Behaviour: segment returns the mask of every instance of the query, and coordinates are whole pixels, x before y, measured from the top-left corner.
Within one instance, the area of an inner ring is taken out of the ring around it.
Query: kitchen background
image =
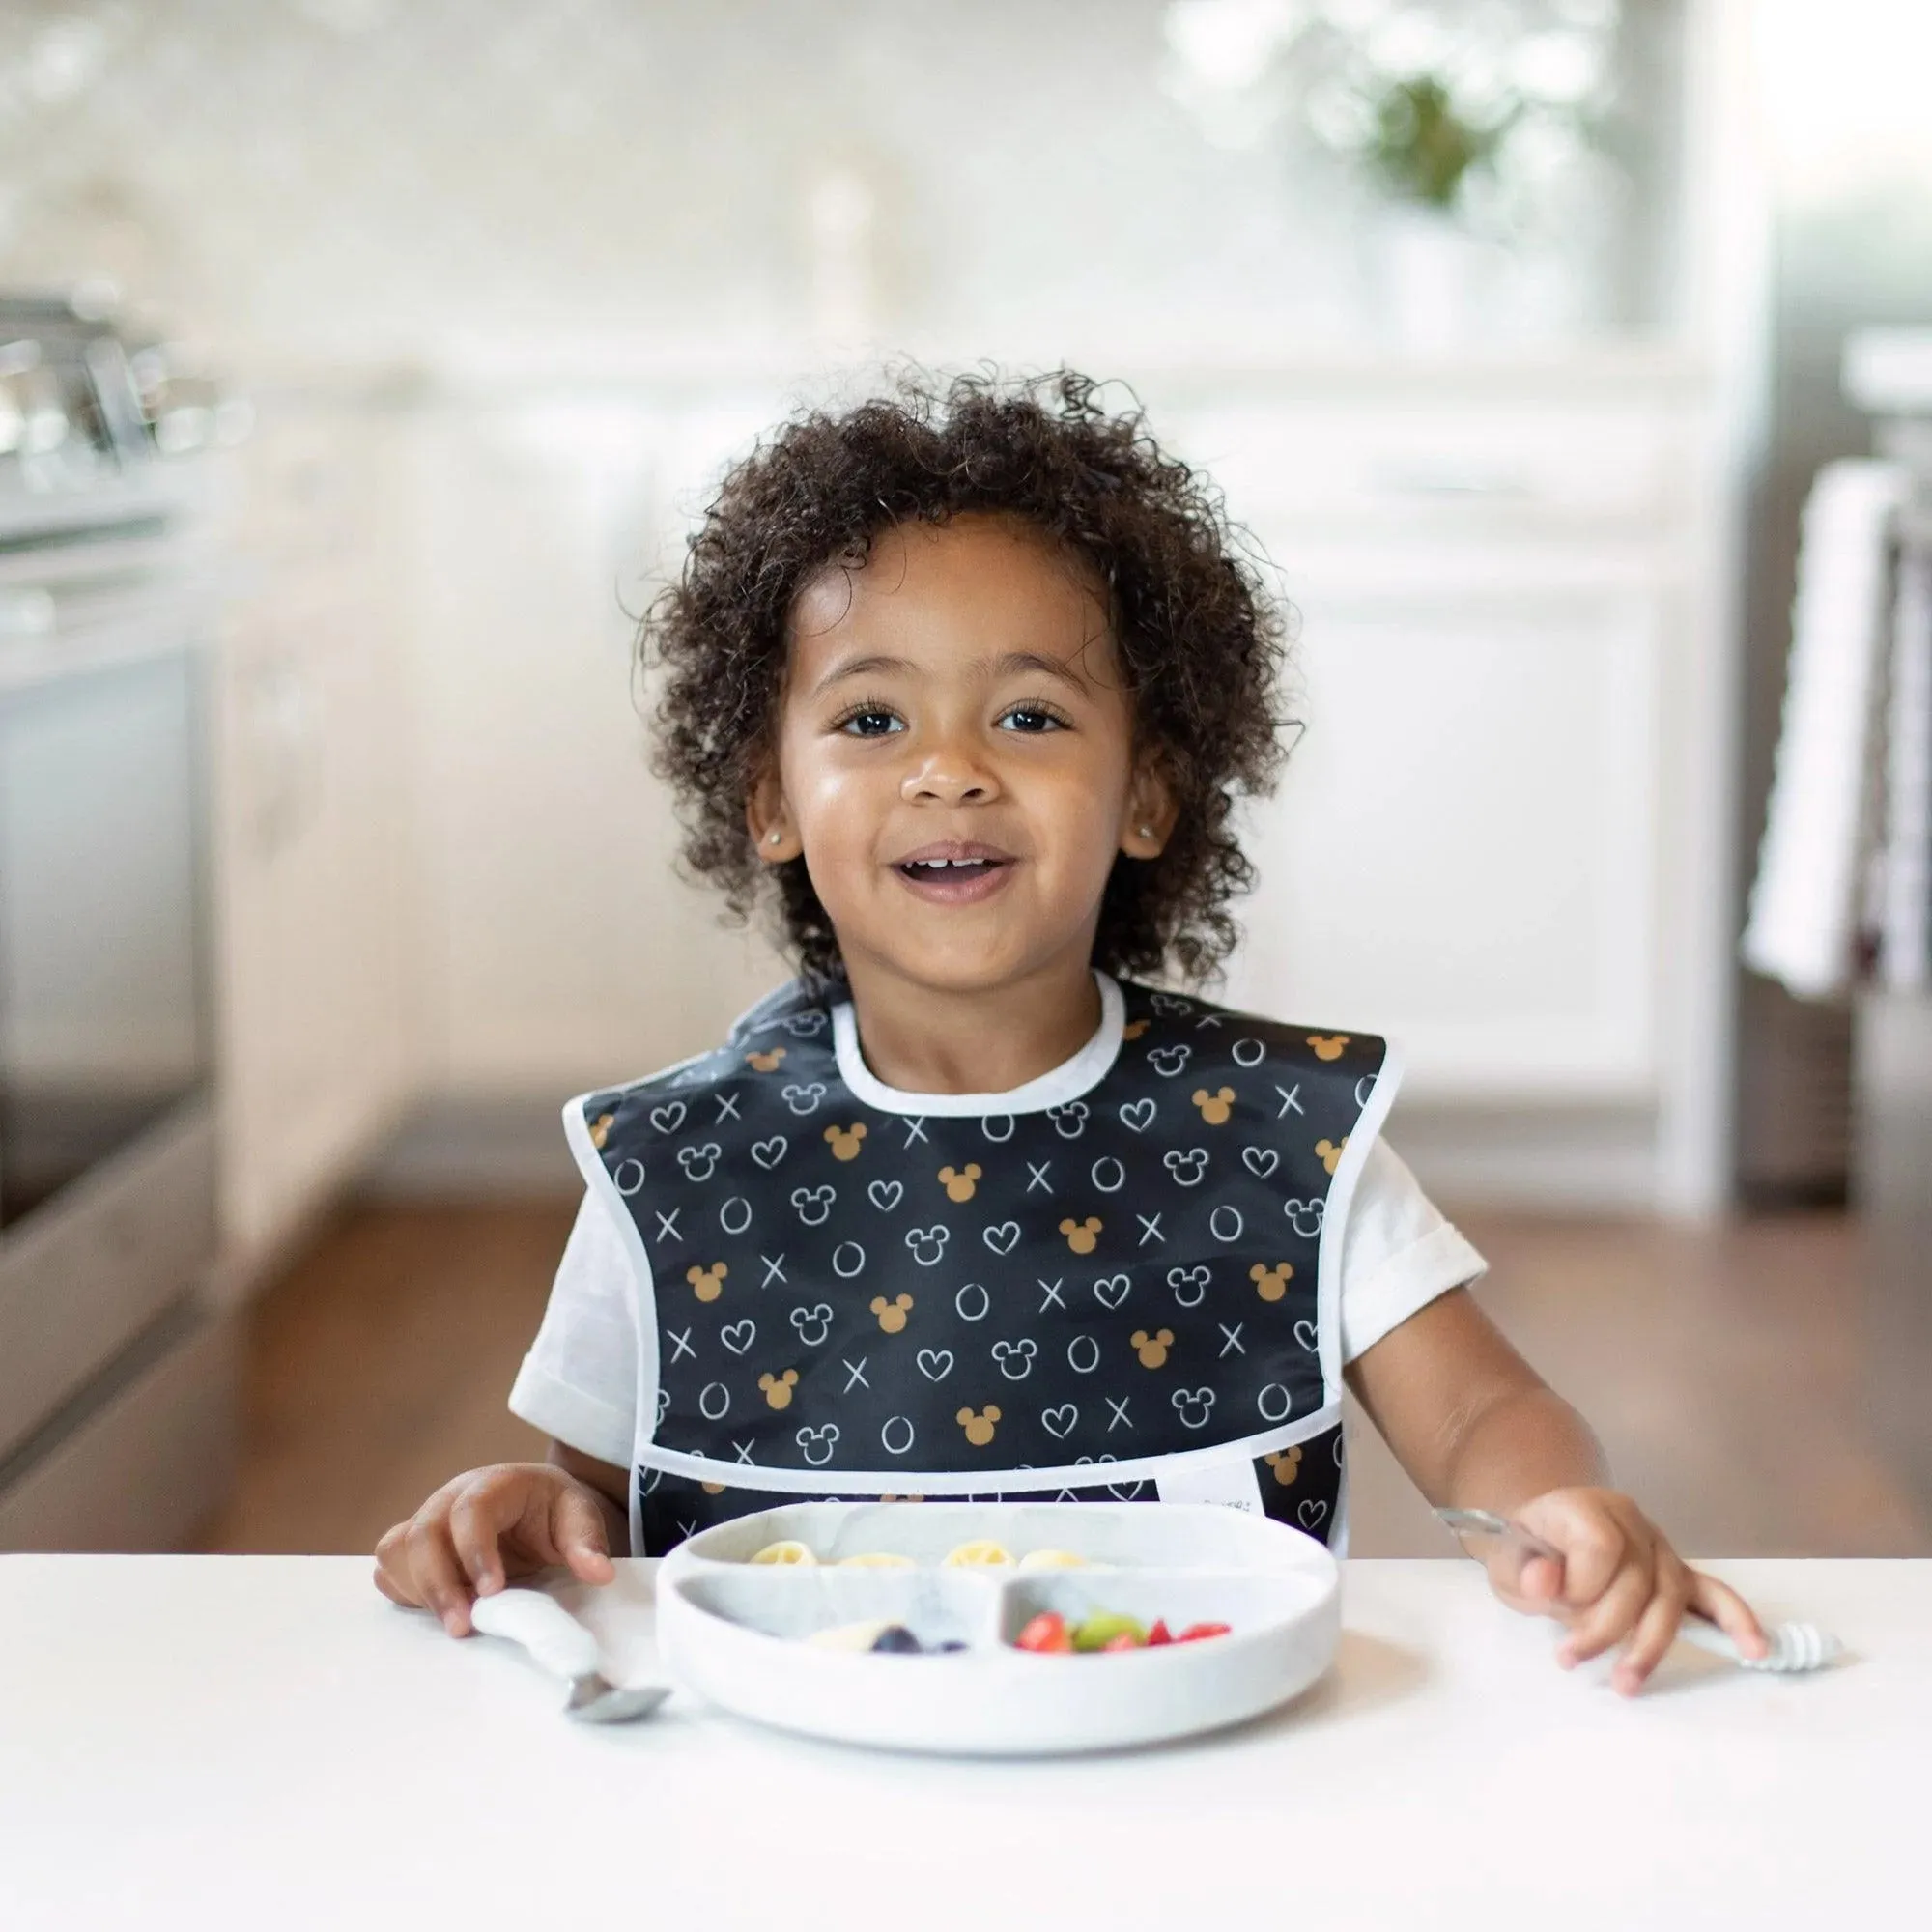
[[[1932,384],[1896,337],[1891,389],[1841,391],[1845,338],[1869,325],[1932,325],[1932,144],[1916,94],[1932,24],[1884,0],[800,0],[794,5],[512,0],[27,0],[0,16],[0,285],[71,298],[5,312],[0,510],[0,1547],[358,1549],[457,1467],[539,1448],[501,1406],[573,1210],[559,1101],[702,1046],[782,969],[672,876],[673,822],[643,759],[633,625],[725,459],[799,401],[855,393],[883,361],[1081,367],[1131,384],[1163,439],[1218,478],[1297,609],[1305,731],[1280,796],[1253,814],[1264,877],[1224,998],[1400,1035],[1413,1069],[1390,1138],[1494,1261],[1485,1301],[1604,1432],[1622,1475],[1694,1549],[1850,1553],[1932,1549],[1932,1446],[1915,1436],[1914,1364],[1931,1362],[1917,1201],[1927,1083],[1921,997],[1896,991],[1799,1000],[1735,962],[1779,724],[1802,499],[1820,462],[1872,447],[1875,415],[1924,416]],[[1427,1514],[1369,1443],[1354,1516],[1358,1553],[1438,1549]],[[74,400],[108,382],[127,419]]]

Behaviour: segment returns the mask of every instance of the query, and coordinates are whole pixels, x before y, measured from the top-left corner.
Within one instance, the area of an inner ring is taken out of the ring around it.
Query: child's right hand
[[[494,1593],[518,1577],[560,1563],[585,1583],[607,1583],[614,1577],[603,1508],[590,1488],[562,1468],[549,1463],[505,1463],[465,1472],[438,1490],[410,1520],[392,1526],[377,1544],[375,1582],[396,1604],[432,1610],[452,1637],[470,1634],[469,1607],[475,1597]]]

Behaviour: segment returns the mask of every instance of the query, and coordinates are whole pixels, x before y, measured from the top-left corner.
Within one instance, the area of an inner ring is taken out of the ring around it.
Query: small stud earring
[[[1144,838],[1151,838],[1153,835],[1152,828],[1143,825],[1137,828],[1139,835]]]
[[[782,833],[779,830],[773,830],[767,836],[767,843],[777,845],[782,842]]]

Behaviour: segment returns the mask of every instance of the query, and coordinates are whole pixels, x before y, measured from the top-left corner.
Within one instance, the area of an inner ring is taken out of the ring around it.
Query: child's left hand
[[[1611,1676],[1612,1687],[1625,1695],[1634,1695],[1667,1651],[1687,1611],[1703,1614],[1732,1637],[1746,1658],[1765,1656],[1769,1645],[1756,1616],[1739,1595],[1716,1578],[1690,1569],[1630,1497],[1605,1488],[1552,1489],[1514,1510],[1514,1520],[1563,1553],[1562,1566],[1537,1555],[1524,1562],[1504,1548],[1482,1551],[1495,1594],[1518,1611],[1555,1617],[1570,1626],[1556,1657],[1566,1670],[1621,1643],[1624,1649]]]

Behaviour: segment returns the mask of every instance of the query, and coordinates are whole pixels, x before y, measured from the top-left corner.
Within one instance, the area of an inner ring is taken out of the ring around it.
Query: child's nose
[[[987,803],[999,795],[999,784],[990,767],[963,744],[935,747],[907,776],[902,783],[902,797],[910,803],[969,804]]]

